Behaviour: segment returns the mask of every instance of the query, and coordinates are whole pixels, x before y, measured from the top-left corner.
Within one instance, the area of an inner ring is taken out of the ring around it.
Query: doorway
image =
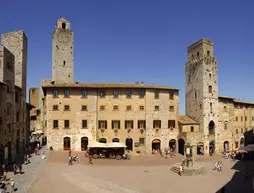
[[[64,150],[70,150],[71,148],[71,142],[70,144],[71,140],[70,137],[64,137]]]
[[[88,146],[88,138],[86,137],[82,137],[81,140],[81,151],[86,151]]]
[[[184,151],[185,141],[181,138],[179,139],[178,140],[178,150],[179,154],[180,154],[184,155]]]
[[[107,143],[107,139],[105,138],[100,138],[99,141],[101,143]]]
[[[160,151],[161,149],[161,140],[157,139],[154,139],[152,142],[152,151],[157,150],[155,151]]]
[[[224,152],[227,152],[229,149],[229,143],[230,142],[226,141],[223,143]]]
[[[121,141],[117,138],[113,138],[112,141],[113,142],[119,142]]]
[[[169,146],[170,150],[172,150],[174,153],[176,146],[176,140],[175,139],[171,139],[169,142]]]
[[[126,149],[132,151],[133,149],[133,142],[132,138],[126,138],[125,145],[127,146]]]

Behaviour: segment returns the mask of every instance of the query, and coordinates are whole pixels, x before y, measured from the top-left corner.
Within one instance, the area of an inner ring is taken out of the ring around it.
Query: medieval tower
[[[62,18],[57,21],[53,34],[52,41],[52,80],[60,82],[73,82],[73,69],[74,71],[73,64],[73,33],[71,29],[70,28],[70,22]]]
[[[188,47],[188,61],[185,65],[185,73],[186,105],[186,115],[192,118],[200,123],[200,132],[202,132],[204,136],[203,140],[206,147],[211,147],[215,145],[214,142],[218,132],[218,118],[219,114],[218,109],[218,64],[214,56],[213,43],[210,41],[205,39],[201,39]]]

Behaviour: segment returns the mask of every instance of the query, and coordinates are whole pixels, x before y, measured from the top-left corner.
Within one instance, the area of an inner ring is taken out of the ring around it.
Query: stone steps
[[[185,168],[183,174],[181,175],[186,176],[191,176],[198,175],[202,175],[206,174],[206,172],[204,168],[202,167],[194,169],[189,168]],[[179,167],[178,165],[174,165],[170,167],[170,170],[175,173],[179,174]]]

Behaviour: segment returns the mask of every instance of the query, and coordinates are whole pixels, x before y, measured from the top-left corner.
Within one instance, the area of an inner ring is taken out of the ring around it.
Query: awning
[[[107,148],[107,144],[106,143],[94,142],[93,143],[88,145],[88,148]]]
[[[151,142],[154,143],[159,143],[162,142],[158,139],[155,139]]]
[[[34,135],[43,134],[44,132],[39,130],[37,130],[31,133]]]
[[[124,144],[119,142],[111,142],[113,143],[108,143],[107,146],[109,148],[123,148],[128,147]]]
[[[199,146],[204,146],[204,143],[202,142],[200,142],[196,145]]]

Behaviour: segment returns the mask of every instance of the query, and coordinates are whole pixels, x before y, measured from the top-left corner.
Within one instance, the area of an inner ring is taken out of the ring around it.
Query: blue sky
[[[139,80],[149,84],[169,85],[180,89],[180,112],[184,113],[185,109],[184,72],[184,65],[187,59],[187,46],[204,37],[214,42],[215,46],[215,55],[219,63],[219,94],[230,96],[254,102],[254,83],[253,79],[254,65],[254,1],[248,0],[242,2],[238,0],[216,0],[212,1],[200,0],[191,1],[149,0],[81,0],[72,1],[46,0],[40,1],[28,0],[24,1],[13,0],[11,1],[1,1],[0,24],[1,24],[0,33],[23,29],[27,33],[29,44],[28,67],[28,87],[39,87],[41,79],[51,79],[51,40],[56,20],[63,17],[71,22],[71,27],[74,32],[74,63],[75,69],[74,76],[76,81],[91,82],[134,82]]]

